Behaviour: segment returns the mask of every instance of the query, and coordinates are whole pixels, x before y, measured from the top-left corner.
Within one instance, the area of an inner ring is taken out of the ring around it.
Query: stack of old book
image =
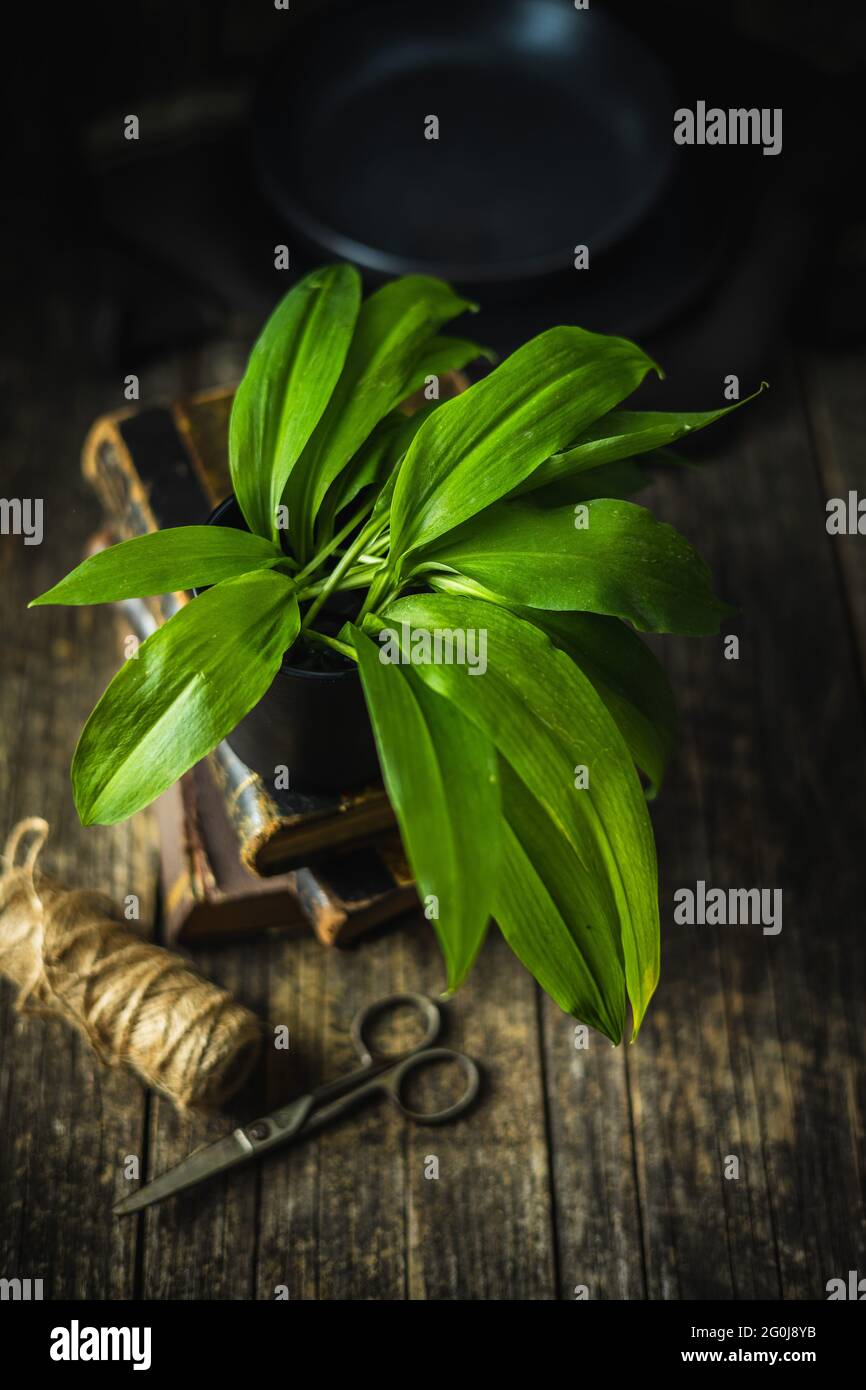
[[[418,901],[382,784],[332,797],[269,789],[223,743],[157,802],[162,848],[163,919],[166,939],[187,943],[264,931],[303,932],[312,929],[325,945],[342,944],[409,911]],[[156,407],[136,409],[99,419],[91,430],[84,448],[83,470],[104,504],[108,526],[95,547],[169,526],[203,523],[216,505],[230,493],[226,440],[233,391],[227,387]],[[190,596],[177,594],[119,604],[125,629],[142,640]]]

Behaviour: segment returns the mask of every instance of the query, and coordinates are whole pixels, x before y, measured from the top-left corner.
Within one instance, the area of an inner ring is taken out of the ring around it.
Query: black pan
[[[575,245],[587,244],[592,259],[614,248],[637,229],[661,199],[673,171],[672,97],[666,73],[642,43],[597,7],[578,11],[569,0],[384,0],[356,3],[352,7],[297,26],[263,81],[254,111],[255,156],[264,187],[287,221],[316,250],[384,275],[421,271],[469,285],[537,284],[540,277],[571,271]],[[432,115],[439,120],[439,140],[425,139],[425,120]]]

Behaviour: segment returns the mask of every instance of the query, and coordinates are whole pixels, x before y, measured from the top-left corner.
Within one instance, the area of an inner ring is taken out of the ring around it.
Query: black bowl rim
[[[304,16],[301,29],[290,45],[282,45],[262,70],[252,104],[249,136],[253,163],[262,191],[279,216],[321,253],[352,261],[374,275],[426,274],[460,284],[484,288],[556,282],[570,264],[574,251],[564,246],[517,260],[494,264],[414,257],[388,251],[353,237],[324,221],[274,173],[269,138],[274,93],[285,80],[287,56],[296,54],[299,37],[321,39],[325,31],[321,15]],[[656,183],[630,212],[623,212],[604,236],[594,238],[594,254],[604,257],[620,248],[639,232],[674,180],[673,146],[665,157],[659,152],[660,167]],[[673,104],[673,83],[669,70],[641,36],[615,15],[594,11],[592,23],[618,36],[619,42],[644,59],[659,92],[659,104]],[[390,0],[379,0],[380,9]]]

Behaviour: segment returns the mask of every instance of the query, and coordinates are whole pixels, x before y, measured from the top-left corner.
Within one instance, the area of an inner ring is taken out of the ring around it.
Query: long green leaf
[[[426,687],[410,667],[381,661],[382,650],[356,628],[351,629],[385,782],[422,899],[435,901],[432,919],[446,963],[449,989],[457,988],[469,970],[485,934],[499,870],[501,823],[497,758],[492,744],[451,703]],[[472,835],[473,826],[483,833]]]
[[[334,518],[366,485],[380,486],[399,462],[423,422],[439,406],[439,401],[435,399],[406,414],[403,409],[393,410],[380,421],[349,463],[330,486],[317,514],[318,542],[325,543],[332,533]],[[448,372],[460,370],[470,362],[482,356],[493,361],[494,355],[491,350],[466,340],[444,337],[432,338],[421,351],[414,378],[409,382],[407,396],[411,396],[425,385],[430,375],[441,376]]]
[[[105,691],[82,732],[72,763],[73,796],[82,824],[114,824],[150,803],[229,733],[266,692],[299,628],[299,614],[291,580],[279,573],[267,569],[225,580],[193,600],[145,641],[134,658],[129,658]]]
[[[331,536],[335,518],[357,495],[366,486],[381,487],[395,468],[427,416],[438,406],[433,402],[408,415],[399,410],[393,411],[381,420],[349,464],[331,485],[319,511],[318,522],[320,541],[324,543]]]
[[[284,558],[281,550],[269,540],[235,528],[203,525],[172,528],[127,540],[87,558],[56,585],[32,601],[30,607],[51,604],[77,605],[117,601],[129,598],[165,594],[216,583],[255,569],[273,566]]]
[[[445,565],[477,581],[509,601],[540,609],[588,611],[623,618],[639,630],[697,635],[717,632],[721,618],[732,610],[714,596],[710,571],[690,544],[669,524],[657,522],[648,510],[622,500],[598,499],[587,502],[577,516],[570,506],[546,511],[510,501],[491,508],[422,556],[422,565]]]
[[[442,324],[475,306],[456,295],[445,282],[425,276],[409,276],[388,283],[363,302],[346,359],[331,400],[290,479],[285,498],[300,553],[305,556],[310,547],[316,515],[329,487],[380,420],[409,395],[420,349]]]
[[[339,265],[318,270],[305,277],[286,295],[268,321],[253,350],[233,403],[229,433],[229,460],[234,491],[251,531],[278,540],[277,511],[288,479],[326,407],[337,382],[350,344],[360,304],[360,277],[354,267]],[[290,530],[296,520],[290,515]]]
[[[619,938],[592,925],[598,920],[599,902],[582,865],[549,811],[502,759],[502,796],[505,821],[503,865],[493,906],[496,921],[515,954],[561,1008],[602,1032],[615,1044],[621,1040],[625,1019],[625,983]]]
[[[638,412],[614,409],[595,422],[566,450],[553,454],[516,488],[513,495],[517,496],[588,470],[663,448],[719,420],[755,398],[751,396],[729,406],[706,412]]]
[[[632,629],[617,619],[590,613],[545,611],[511,603],[474,581],[443,573],[432,573],[426,576],[437,591],[462,594],[506,607],[526,621],[533,623],[571,658],[592,683],[614,719],[636,763],[649,780],[648,799],[653,799],[658,793],[675,740],[677,719],[673,693],[663,667]]]
[[[649,779],[651,796],[658,794],[675,741],[677,722],[674,696],[666,673],[653,653],[630,628],[617,619],[584,612],[549,612],[520,606],[516,610],[519,616],[541,628],[561,651],[566,653],[592,683],[615,721],[637,765]]]
[[[556,865],[547,868],[548,892],[556,892],[569,916],[583,916],[583,924],[621,944],[636,1033],[658,979],[659,935],[655,849],[646,805],[632,759],[615,723],[591,683],[562,651],[534,626],[491,603],[453,596],[422,594],[394,601],[380,618],[398,630],[402,649],[411,651],[413,630],[487,633],[487,669],[483,675],[473,675],[468,667],[445,662],[413,665],[419,676],[435,691],[449,699],[488,737],[553,823],[580,865],[583,897],[575,901],[573,872],[551,881]],[[615,1012],[618,984],[612,974],[598,981],[608,1008]],[[589,786],[577,788],[574,768],[588,767]],[[573,989],[579,994],[586,982],[574,971]]]
[[[452,372],[460,371],[474,361],[484,358],[492,362],[497,358],[492,350],[469,340],[444,335],[432,338],[420,351],[406,395],[410,395],[426,386],[429,377],[440,377]]]
[[[636,345],[621,339],[589,333],[578,328],[560,327],[543,333],[519,349],[481,381],[456,398],[441,405],[416,436],[401,467],[391,507],[392,565],[398,576],[406,570],[408,556],[508,493],[581,430],[633,391],[654,364]]]

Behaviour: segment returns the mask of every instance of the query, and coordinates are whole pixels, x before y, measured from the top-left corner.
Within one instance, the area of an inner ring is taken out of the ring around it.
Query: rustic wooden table
[[[582,1284],[592,1298],[824,1298],[826,1280],[866,1266],[863,1177],[866,1049],[863,684],[866,667],[866,539],[827,536],[824,501],[866,484],[864,354],[823,361],[792,353],[775,364],[771,394],[751,409],[745,435],[701,470],[655,483],[646,501],[690,536],[715,568],[720,593],[741,605],[739,661],[724,660],[722,639],[666,639],[662,650],[681,699],[682,743],[654,816],[661,870],[664,973],[638,1045],[613,1049],[598,1035],[577,1050],[573,1022],[542,996],[494,931],[467,986],[449,1007],[449,1041],[481,1059],[487,1079],[481,1104],[462,1121],[437,1131],[409,1128],[389,1107],[372,1108],[301,1146],[127,1222],[112,1219],[111,1202],[127,1189],[121,1166],[133,1154],[152,1175],[227,1125],[181,1119],[128,1075],[108,1073],[60,1023],[17,1016],[10,987],[0,986],[0,1276],[44,1278],[46,1298],[271,1299],[282,1285],[293,1299],[571,1299]],[[24,608],[25,602],[72,566],[99,514],[78,475],[78,449],[90,418],[119,404],[122,383],[77,360],[74,317],[28,305],[13,324],[4,361],[3,494],[45,496],[45,543],[2,538],[1,831],[24,815],[45,814],[54,826],[43,864],[60,880],[140,896],[145,921],[155,914],[156,840],[150,814],[111,829],[79,827],[68,790],[67,767],[81,723],[117,664],[116,630],[103,611]],[[270,1052],[264,1099],[277,1104],[296,1086],[331,1077],[353,1061],[347,1023],[359,1004],[403,987],[437,992],[442,975],[431,931],[422,921],[345,953],[327,952],[311,938],[197,951],[200,966],[266,1019],[290,1026],[290,1053]],[[781,887],[784,928],[676,926],[672,894],[700,879],[716,887]],[[142,372],[142,399],[232,379],[241,358],[231,345]],[[439,1180],[424,1178],[428,1154],[439,1157]],[[739,1178],[723,1176],[729,1155],[739,1158]]]

